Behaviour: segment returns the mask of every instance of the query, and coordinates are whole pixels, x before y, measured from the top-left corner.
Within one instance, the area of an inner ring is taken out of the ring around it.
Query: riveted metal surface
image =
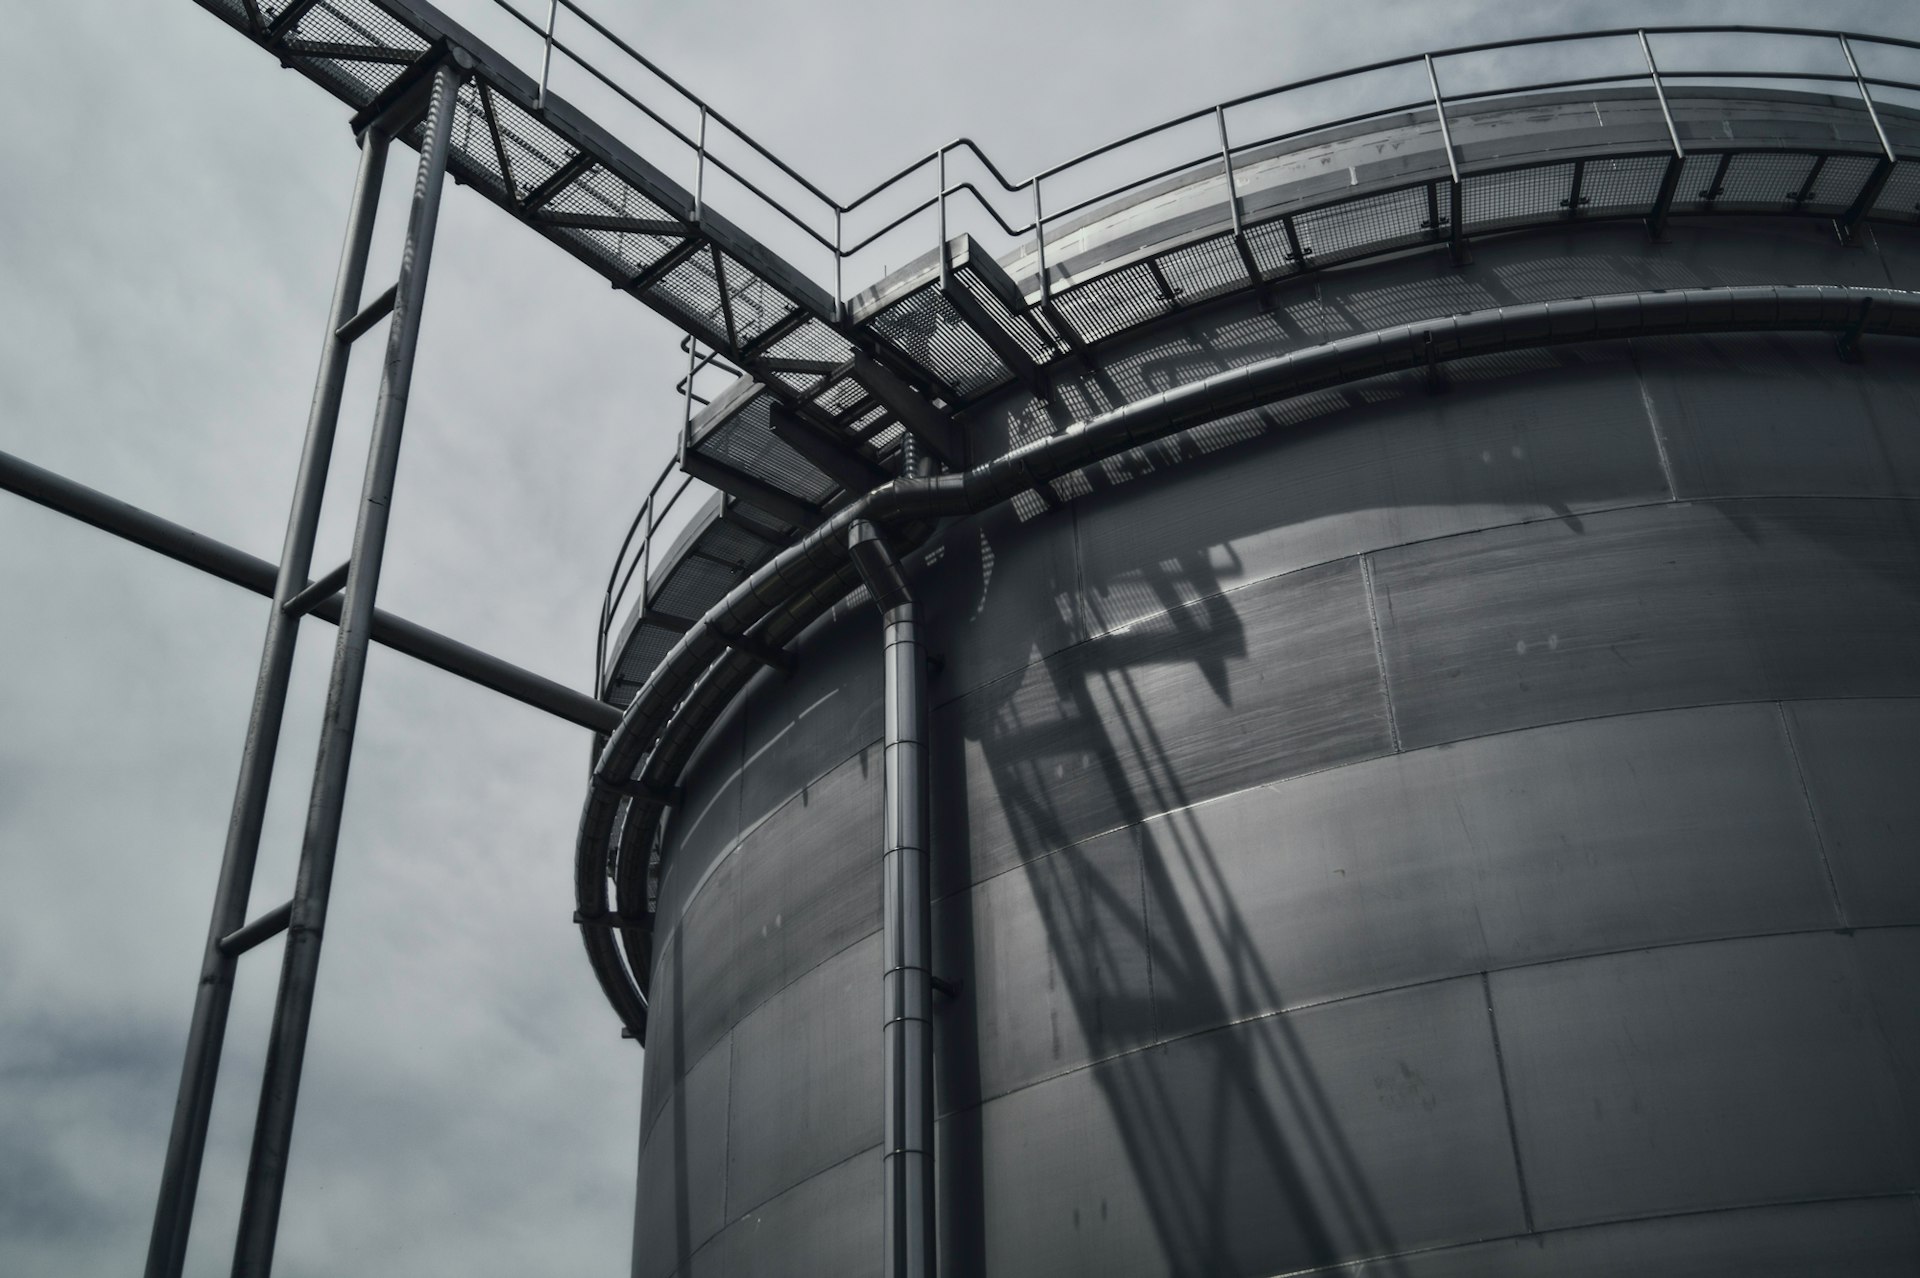
[[[1870,992],[1873,1027],[1883,1038],[1901,1093],[1906,1124],[1906,1146],[1909,1151],[1920,1149],[1920,929],[1905,927],[1863,930],[1855,934],[1854,958]]]
[[[1311,1270],[1311,1278],[1548,1278],[1611,1278],[1632,1273],[1637,1278],[1801,1278],[1815,1274],[1844,1274],[1852,1278],[1901,1278],[1912,1273],[1914,1255],[1920,1251],[1920,1206],[1903,1196],[1860,1201],[1802,1204],[1700,1213],[1537,1233],[1521,1237],[1390,1258],[1332,1270]]]
[[[880,627],[871,607],[847,608],[818,624],[802,641],[802,657],[791,674],[771,671],[759,675],[745,697],[745,753],[751,764],[743,771],[744,820],[749,824],[784,803],[825,772],[842,766],[849,757],[878,743],[881,737],[884,681],[876,655],[880,648]],[[877,748],[868,766],[878,769]]]
[[[1102,632],[1224,589],[1353,553],[1480,528],[1665,497],[1657,447],[1623,347],[1608,347],[1475,387],[1471,394],[1432,396],[1412,377],[1383,388],[1378,403],[1351,406],[1347,397],[1331,394],[1261,416],[1257,440],[1145,474],[1077,507],[1089,629]]]
[[[1911,641],[1920,623],[1920,553],[1904,503],[1769,499],[1653,506],[1482,532],[1376,554],[1374,572],[1388,673],[1402,741],[1409,747],[1596,714],[1734,700],[1920,693],[1920,650]]]
[[[723,1049],[708,1053],[674,1088],[661,1119],[653,1124],[642,1145],[637,1188],[636,1236],[655,1245],[636,1248],[636,1278],[663,1278],[678,1268],[725,1224],[726,1161],[723,1143],[710,1139],[711,1133],[725,1129],[729,1092],[730,1052]]]
[[[1893,495],[1920,496],[1920,435],[1910,427],[1920,407],[1920,370],[1905,360],[1883,360],[1870,367],[1836,360],[1832,342],[1798,335],[1678,339],[1638,345],[1638,361],[1651,409],[1659,424],[1680,497],[1775,494]]]
[[[1024,1089],[981,1107],[977,1156],[966,1149],[954,1115],[944,1125],[957,1160],[978,1159],[986,1237],[983,1272],[996,1275],[1212,1273],[1270,1275],[1391,1248],[1393,1239],[1459,1241],[1520,1231],[1522,1210],[1481,984],[1478,978],[1431,984],[1267,1018],[1164,1044]]]
[[[1915,784],[1914,761],[1920,758],[1920,700],[1797,702],[1786,709],[1801,770],[1846,924],[1862,927],[1920,923],[1920,855],[1916,855],[1916,832],[1920,832],[1920,787]]]
[[[812,970],[743,1019],[735,1031],[733,1089],[727,1134],[729,1213],[746,1211],[881,1140],[883,1113],[880,1100],[882,1075],[876,1012],[879,1006],[880,941],[875,935]],[[878,1222],[878,1194],[869,1203]]]
[[[881,1157],[877,1147],[857,1154],[741,1215],[705,1252],[698,1254],[685,1278],[784,1278],[790,1275],[832,1275],[836,1278],[879,1278],[883,1253],[880,1214],[873,1209],[881,1194]]]
[[[957,886],[956,876],[979,878],[1102,831],[1251,784],[1389,751],[1391,744],[1359,563],[1347,559],[1260,583],[1152,618],[1127,630],[1076,645],[949,703],[934,715],[935,845],[942,892]],[[1259,741],[1255,751],[1234,746]]]
[[[731,855],[738,863],[738,934],[732,957],[741,1012],[750,1011],[779,989],[855,941],[876,931],[880,924],[881,789],[876,772],[878,749],[868,749],[811,783],[750,831]]]
[[[925,566],[915,577],[916,588],[927,601],[925,642],[944,662],[929,688],[938,704],[1024,667],[1083,636],[1077,613],[1075,509],[1015,508],[1012,504],[954,526],[924,558]]]
[[[1849,936],[1819,933],[1705,943],[1582,959],[1492,974],[1491,986],[1511,1095],[1517,1137],[1536,1222],[1546,1228],[1666,1212],[1911,1191],[1918,1182],[1892,1066],[1871,1015]]]
[[[1147,940],[1136,839],[1132,831],[1118,831],[1030,862],[940,901],[935,907],[936,972],[966,973],[965,1000],[939,1013],[942,1112],[965,1105],[1149,1042],[1154,1032]]]
[[[1733,706],[1614,717],[1505,734],[1366,762],[1246,791],[1148,822],[1138,832],[1144,852],[1157,1026],[1165,1034],[1401,984],[1600,951],[1714,937],[1837,926],[1820,855],[1780,719],[1772,706]]]

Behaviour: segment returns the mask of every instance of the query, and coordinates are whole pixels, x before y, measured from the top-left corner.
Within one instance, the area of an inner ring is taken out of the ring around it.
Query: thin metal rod
[[[1224,173],[1227,201],[1231,216],[1233,231],[1236,237],[1243,234],[1242,218],[1236,191],[1232,155],[1223,108],[1216,105],[1214,113],[1218,131]]]
[[[1867,113],[1882,147],[1885,158],[1891,163],[1897,163],[1897,157],[1880,120],[1868,86],[1857,63],[1848,38],[1842,34],[1839,42]]]
[[[262,596],[274,598],[279,573],[273,564],[0,451],[0,487]],[[608,731],[620,721],[619,709],[384,610],[375,609],[372,622],[372,640],[425,663],[596,732]],[[337,595],[314,604],[311,615],[336,624],[343,612]]]
[[[183,1269],[232,994],[233,960],[219,944],[245,922],[299,626],[281,607],[307,584],[351,348],[337,331],[356,311],[362,290],[388,148],[385,136],[364,135],[347,224],[278,571],[264,564],[273,597],[213,905],[158,1196],[145,1271],[147,1278],[178,1278]],[[89,522],[127,536],[133,527],[166,522],[103,497]],[[174,552],[219,546],[182,529]]]
[[[706,107],[702,106],[698,134],[696,177],[693,208],[691,214],[691,220],[697,223],[701,220],[704,210],[704,180],[707,158],[707,133],[709,112]]]
[[[265,1278],[270,1273],[321,946],[385,540],[451,134],[459,75],[445,64],[435,72],[401,264],[360,509],[352,548],[317,760],[244,1192],[233,1271],[237,1278]]]
[[[931,921],[926,660],[913,600],[897,561],[874,524],[862,520],[848,528],[848,552],[883,615],[885,680],[883,899],[883,1034],[885,1116],[883,1142],[885,1278],[934,1278],[936,1271]]]
[[[1684,159],[1686,154],[1678,133],[1664,90],[1663,83],[1645,29],[1636,32],[1662,114],[1676,158]]]
[[[545,110],[547,103],[549,82],[552,64],[559,0],[550,0],[547,21],[545,27],[542,60],[536,100],[536,109]]]
[[[288,900],[221,939],[217,944],[223,954],[236,958],[286,930],[291,917],[292,901]]]
[[[1044,304],[1050,297],[1044,238],[1044,217],[1042,207],[1041,179],[1037,177],[1031,183],[1034,215],[1034,229],[1037,270],[1040,286],[1040,302]]]
[[[349,562],[344,562],[314,581],[280,606],[282,612],[295,617],[308,613],[320,602],[337,594],[344,585],[351,566]]]
[[[948,291],[951,286],[951,268],[948,241],[946,148],[942,147],[937,153],[936,169],[938,186],[937,203],[938,240],[937,244],[940,284],[942,292]]]
[[[834,233],[833,286],[834,304],[833,319],[835,323],[843,322],[845,317],[844,304],[843,265],[845,254],[843,247],[842,214],[837,208],[834,213]]]
[[[1461,181],[1442,93],[1438,82],[1436,69],[1432,55],[1424,55],[1424,61],[1430,84],[1452,182],[1457,187]]]

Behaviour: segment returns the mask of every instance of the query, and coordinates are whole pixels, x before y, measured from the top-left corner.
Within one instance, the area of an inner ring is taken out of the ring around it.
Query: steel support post
[[[306,587],[347,370],[350,345],[338,332],[358,311],[388,148],[387,138],[370,133],[362,138],[360,161],[273,598],[205,948],[147,1257],[146,1278],[178,1278],[183,1268],[227,1022],[237,955],[222,948],[221,941],[244,926],[300,622],[283,606]]]
[[[926,662],[914,604],[897,563],[874,524],[857,520],[849,530],[849,552],[884,616],[885,681],[883,911],[884,1196],[885,1278],[934,1278],[936,1270],[932,992]]]
[[[308,813],[245,1186],[233,1271],[238,1277],[266,1278],[270,1271],[338,836],[410,384],[450,139],[459,73],[444,64],[434,74],[377,403],[361,504],[353,541]]]

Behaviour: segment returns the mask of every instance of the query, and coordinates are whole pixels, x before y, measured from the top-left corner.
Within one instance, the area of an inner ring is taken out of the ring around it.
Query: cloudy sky
[[[376,647],[369,668],[277,1268],[284,1275],[624,1273],[628,1249],[642,1051],[619,1039],[569,926],[571,847],[589,741],[583,731]],[[264,557],[279,546],[356,155],[341,106],[185,0],[0,0],[0,77],[14,106],[0,148],[0,447]],[[0,1274],[126,1275],[140,1266],[264,622],[264,601],[4,494],[0,501]],[[1529,4],[1426,0],[1184,0],[1180,6],[1027,0],[705,4],[600,0],[596,11],[830,190],[847,194],[956,133],[976,137],[1016,176],[1168,115],[1293,77],[1433,46],[1535,31],[1688,19],[1793,23],[1808,12],[1797,0]],[[384,607],[579,687],[586,684],[606,560],[677,429],[675,333],[469,192],[448,188],[380,599]],[[188,1270],[226,1273],[279,953],[277,941],[243,961]],[[333,630],[313,622],[303,640],[252,912],[289,893]],[[373,361],[362,355],[351,380],[317,566],[345,558],[370,413]],[[1901,3],[1823,0],[1822,22],[1918,35]],[[393,276],[401,200],[389,198],[368,293]],[[389,196],[408,189],[413,155],[396,151]],[[447,6],[492,31],[488,0]]]

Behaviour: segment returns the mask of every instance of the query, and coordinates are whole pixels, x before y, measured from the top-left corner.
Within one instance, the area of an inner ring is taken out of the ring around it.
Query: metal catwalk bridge
[[[1462,46],[1299,81],[1187,113],[1012,184],[969,139],[950,141],[851,200],[834,200],[569,0],[548,0],[544,24],[500,0],[492,3],[541,42],[537,79],[429,5],[412,0],[196,0],[235,30],[345,103],[363,154],[284,556],[269,565],[0,454],[0,484],[274,598],[218,890],[147,1270],[171,1278],[183,1263],[236,959],[271,936],[288,935],[236,1251],[236,1274],[269,1272],[367,646],[383,641],[593,729],[605,741],[582,827],[575,887],[590,961],[630,1033],[643,1036],[652,927],[649,874],[680,762],[752,666],[789,663],[784,644],[853,584],[842,535],[850,521],[927,519],[979,509],[1087,465],[1241,394],[1271,394],[1494,350],[1637,332],[1806,329],[1838,332],[1846,350],[1865,333],[1920,333],[1914,299],[1858,290],[1720,290],[1725,296],[1642,295],[1458,317],[1396,332],[1337,341],[1178,398],[1160,395],[1087,423],[1065,404],[1055,431],[997,459],[969,455],[968,412],[1011,385],[1050,401],[1060,366],[1082,367],[1096,345],[1186,309],[1250,295],[1270,308],[1292,283],[1361,258],[1428,249],[1465,262],[1475,237],[1522,228],[1642,220],[1657,238],[1672,218],[1769,215],[1822,219],[1847,241],[1868,218],[1914,222],[1920,213],[1920,114],[1876,108],[1875,90],[1920,100],[1920,74],[1894,65],[1920,42],[1849,33],[1746,27],[1627,29]],[[449,173],[687,333],[686,409],[674,470],[654,483],[612,570],[602,613],[594,697],[584,697],[373,608],[442,181]],[[327,706],[294,899],[247,922],[252,875],[297,631],[308,614],[339,624]],[[352,559],[309,581],[313,544],[350,346],[385,321],[388,341]],[[395,139],[421,152],[398,281],[368,303],[360,299],[387,145]],[[556,55],[647,118],[674,153],[645,156],[551,90]],[[1770,85],[1818,102],[1828,124],[1800,135],[1734,130],[1714,85]],[[1339,120],[1274,116],[1288,94],[1382,73],[1416,86]],[[1424,144],[1369,165],[1314,175],[1290,160],[1323,140],[1375,130],[1420,136]],[[1611,104],[1592,123],[1524,141],[1503,127],[1502,110],[1575,92]],[[667,88],[665,106],[643,99],[575,53],[557,29],[562,10]],[[1469,81],[1449,94],[1447,78],[1474,58],[1540,49],[1575,51],[1584,73]],[[913,224],[927,228],[931,251],[855,295],[844,288],[845,264]],[[786,243],[829,260],[829,287],[707,204],[710,171]],[[1784,41],[1765,66],[1661,62],[1669,42],[1740,36]],[[666,515],[694,480],[719,490],[690,520]],[[712,368],[739,378],[711,402],[695,395],[695,377]],[[1151,233],[1130,231],[1127,210],[1156,200]],[[662,166],[691,159],[691,190]],[[935,459],[933,479],[905,465],[909,454]],[[627,591],[638,578],[637,602],[615,637]],[[766,173],[798,196],[774,199]]]

